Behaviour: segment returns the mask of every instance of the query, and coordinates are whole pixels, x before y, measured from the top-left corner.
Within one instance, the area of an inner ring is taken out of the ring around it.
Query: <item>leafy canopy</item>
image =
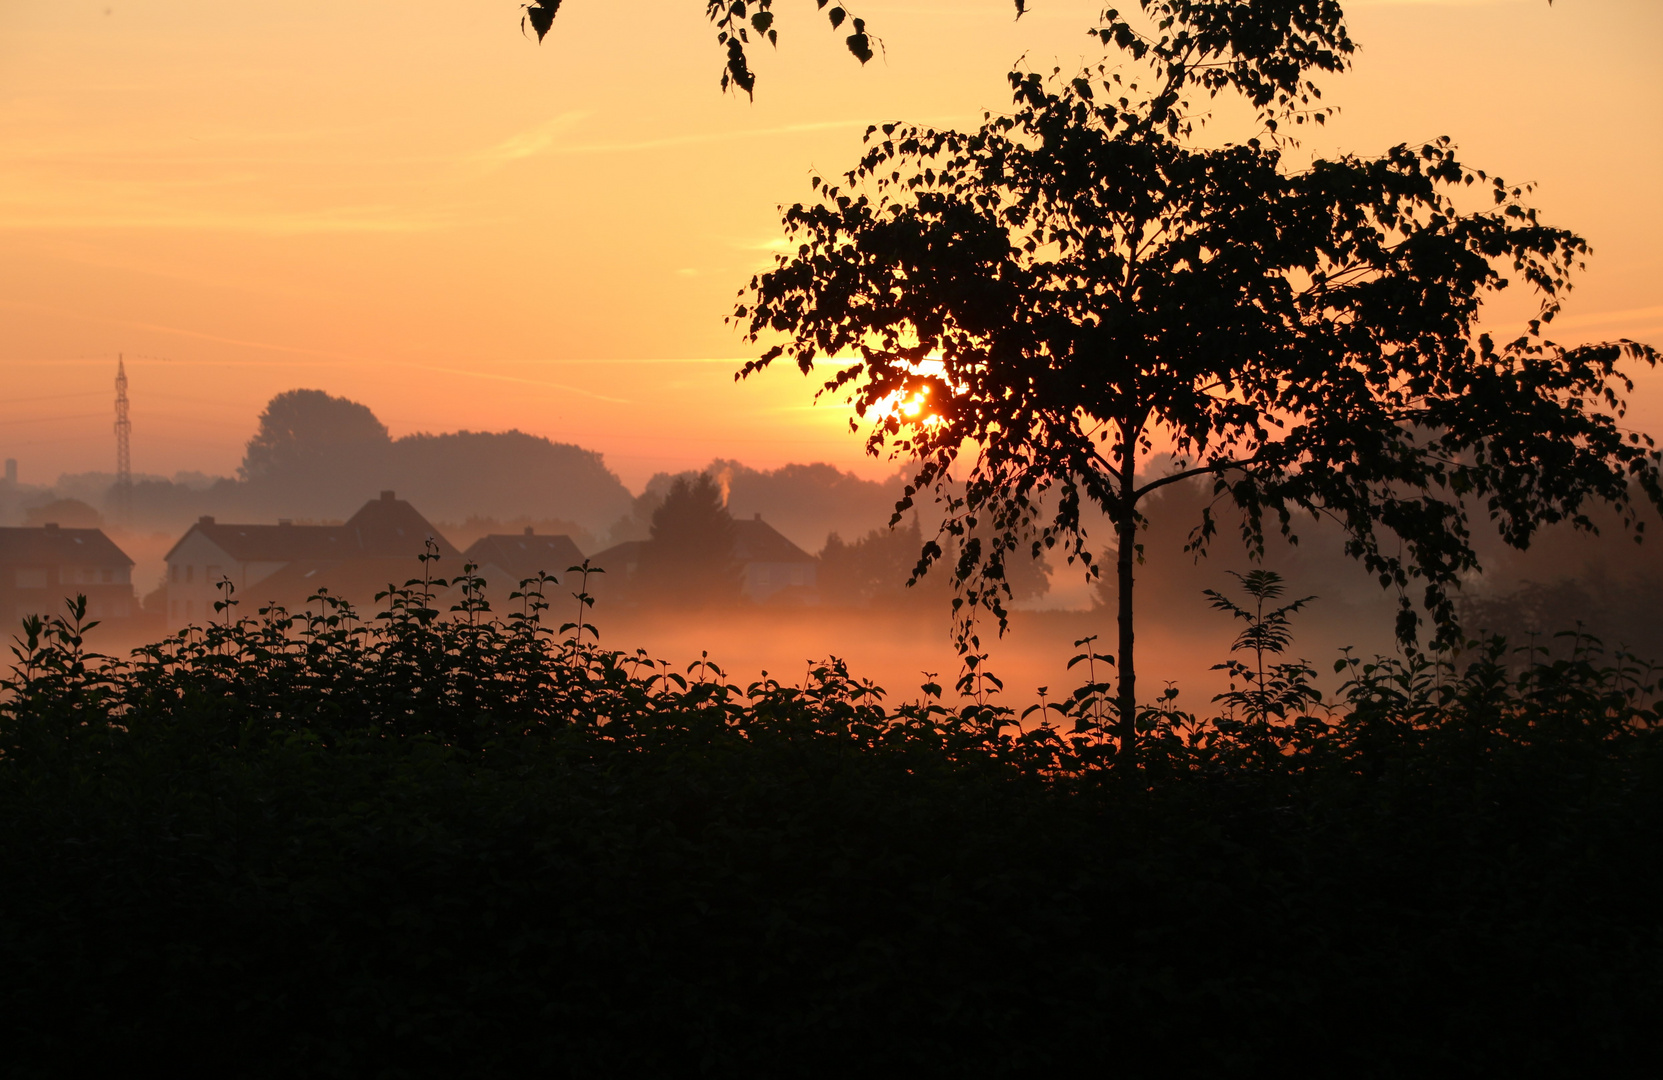
[[[1521,188],[1465,164],[1450,139],[1298,164],[1283,133],[1290,123],[1325,121],[1314,74],[1344,70],[1353,47],[1335,0],[1143,0],[1137,24],[1111,10],[1095,33],[1122,56],[1072,77],[1012,72],[1014,110],[967,132],[893,123],[869,129],[861,161],[839,181],[812,180],[817,199],[784,212],[793,251],[753,281],[735,314],[752,339],[776,341],[740,377],[786,357],[806,373],[830,364],[822,392],[848,394],[867,425],[869,450],[911,457],[917,469],[902,508],[930,488],[946,503],[953,535],[991,524],[996,541],[965,548],[956,571],[970,601],[1003,616],[1001,564],[1016,544],[1058,545],[1091,566],[1080,509],[1089,502],[1109,515],[1123,550],[1135,540],[1139,500],[1165,484],[1200,473],[1245,512],[1244,542],[1261,549],[1269,519],[1286,534],[1295,512],[1329,515],[1348,529],[1348,551],[1403,597],[1398,632],[1413,639],[1420,618],[1405,588],[1415,580],[1443,638],[1456,630],[1449,589],[1476,564],[1468,514],[1482,513],[1511,545],[1524,546],[1541,523],[1568,520],[1587,528],[1589,500],[1610,500],[1635,529],[1631,485],[1663,505],[1653,441],[1623,427],[1626,361],[1656,365],[1657,351],[1629,340],[1567,349],[1543,336],[1589,247],[1580,235],[1541,223]],[[1214,147],[1197,142],[1194,98],[1240,99],[1259,111],[1260,137]],[[1519,338],[1499,343],[1476,326],[1483,300],[1515,282],[1536,290],[1540,312]],[[1147,475],[1155,453],[1175,456],[1169,474]],[[1209,515],[1193,538],[1203,545],[1214,531]],[[912,416],[896,401],[932,403]],[[941,554],[926,544],[921,568]]]
[[[248,442],[240,471],[247,481],[293,473],[309,474],[320,469],[338,468],[342,457],[350,459],[378,453],[391,444],[388,430],[367,406],[314,389],[297,389],[275,395],[260,416],[258,432]]]

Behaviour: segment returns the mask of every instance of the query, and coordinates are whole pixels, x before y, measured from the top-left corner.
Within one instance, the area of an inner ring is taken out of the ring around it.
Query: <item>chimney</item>
[[[524,528],[524,535],[528,537],[534,536],[534,529],[531,525]]]
[[[59,529],[59,524],[55,522],[46,522],[43,528],[49,532],[57,532]]]
[[[762,514],[759,512],[755,512],[753,519],[760,522],[762,519]]]
[[[18,464],[16,459],[9,458],[5,460],[4,471],[5,482],[15,485],[18,480]]]
[[[278,526],[292,526],[294,520],[287,518],[279,518],[277,522]]]
[[[209,526],[215,524],[215,518],[210,515],[204,515],[199,518],[199,525]]]
[[[380,500],[386,502],[390,502],[395,500],[395,492],[389,489],[380,491]]]

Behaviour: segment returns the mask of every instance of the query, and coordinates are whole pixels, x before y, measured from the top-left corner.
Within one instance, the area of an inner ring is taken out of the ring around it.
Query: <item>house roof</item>
[[[0,560],[7,563],[40,564],[55,564],[133,565],[134,561],[98,528],[63,528],[50,524],[40,527],[0,527]]]
[[[557,577],[564,574],[569,567],[580,564],[585,557],[568,535],[537,535],[528,527],[523,534],[489,534],[474,542],[463,554],[463,559],[479,566],[495,565],[519,580],[530,578],[543,571]]]
[[[776,563],[814,563],[814,557],[801,549],[764,521],[759,514],[750,519],[738,519],[734,521],[734,556],[741,563],[759,562]]]
[[[647,541],[624,541],[589,557],[592,565],[614,572],[627,570],[640,562],[641,552]]]
[[[315,526],[281,523],[273,525],[219,524],[211,517],[202,517],[166,555],[169,560],[188,536],[197,533],[213,543],[238,562],[283,562],[392,556],[403,557],[412,562],[424,552],[426,538],[433,537],[448,570],[460,570],[461,553],[405,500],[396,499],[391,491],[383,491],[378,499],[369,501],[343,525]]]
[[[358,553],[364,556],[407,556],[413,559],[424,552],[426,539],[434,539],[441,557],[452,562],[446,564],[446,570],[459,571],[460,552],[405,500],[395,499],[393,491],[383,491],[378,499],[369,501],[340,528],[358,545]]]
[[[278,603],[293,613],[304,608],[309,597],[324,589],[334,596],[349,600],[362,616],[380,607],[375,601],[375,594],[393,585],[401,586],[412,579],[421,577],[421,566],[416,560],[402,556],[365,556],[336,560],[298,560],[290,563],[237,596],[244,614],[252,614],[267,603]]]
[[[733,522],[733,559],[739,563],[815,563],[816,559],[781,534],[758,516],[748,519],[738,519]],[[591,563],[615,573],[629,571],[640,562],[642,551],[649,541],[628,541],[613,546],[590,557]]]
[[[208,517],[203,517],[185,535],[198,534],[212,542],[233,559],[242,562],[284,562],[299,559],[340,558],[352,549],[340,526],[221,524]],[[181,539],[166,555],[169,560],[185,538]]]

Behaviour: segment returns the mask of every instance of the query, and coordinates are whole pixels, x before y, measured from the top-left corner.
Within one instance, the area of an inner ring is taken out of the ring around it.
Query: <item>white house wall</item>
[[[166,625],[170,632],[214,619],[214,603],[224,598],[214,585],[223,575],[238,585],[238,593],[242,591],[243,565],[230,557],[220,546],[199,532],[193,531],[179,542],[168,557],[168,597]]]

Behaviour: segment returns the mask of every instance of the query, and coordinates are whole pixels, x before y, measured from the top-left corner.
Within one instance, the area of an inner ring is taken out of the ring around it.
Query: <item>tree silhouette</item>
[[[1139,0],[1158,37],[1109,11],[1096,33],[1130,63],[1070,77],[1012,73],[1015,110],[967,133],[896,124],[868,130],[865,156],[837,185],[814,179],[818,200],[785,212],[792,254],[753,281],[736,312],[751,340],[786,335],[740,372],[742,378],[785,356],[806,372],[833,364],[822,392],[847,393],[869,425],[869,450],[912,457],[917,472],[897,513],[928,489],[948,507],[948,534],[965,538],[955,570],[967,604],[987,606],[1003,621],[1001,566],[1017,544],[1063,548],[1095,571],[1080,522],[1082,499],[1101,507],[1115,527],[1118,607],[1118,735],[1124,761],[1137,753],[1133,578],[1141,500],[1168,484],[1201,475],[1244,511],[1243,542],[1262,551],[1267,516],[1286,534],[1296,511],[1332,517],[1346,527],[1348,552],[1402,597],[1397,632],[1412,641],[1420,620],[1406,588],[1415,580],[1443,641],[1458,632],[1448,590],[1476,564],[1467,515],[1475,508],[1520,548],[1543,521],[1588,525],[1588,500],[1608,500],[1628,513],[1631,481],[1663,506],[1652,440],[1622,429],[1623,359],[1656,365],[1656,350],[1629,341],[1566,349],[1541,335],[1588,247],[1580,236],[1541,224],[1520,189],[1462,164],[1449,140],[1297,165],[1284,129],[1327,119],[1313,74],[1345,70],[1354,46],[1333,0]],[[1499,346],[1475,326],[1483,298],[1518,280],[1540,294],[1540,313],[1521,338]],[[1195,142],[1196,99],[1244,100],[1260,116],[1260,137],[1212,149]],[[1167,450],[1178,460],[1168,475],[1140,475],[1140,464]],[[948,487],[964,453],[970,466],[957,494]],[[1205,514],[1192,539],[1204,545],[1214,528]]]
[[[738,596],[739,574],[734,559],[734,525],[718,485],[707,473],[690,480],[677,476],[662,504],[653,511],[650,537],[642,551],[639,575],[646,595],[692,604],[731,602]]]
[[[378,459],[390,443],[388,431],[368,407],[345,398],[334,397],[321,390],[297,389],[275,395],[260,416],[258,431],[248,443],[239,473],[245,480],[280,479],[310,479],[342,465],[362,463],[366,457]]]

